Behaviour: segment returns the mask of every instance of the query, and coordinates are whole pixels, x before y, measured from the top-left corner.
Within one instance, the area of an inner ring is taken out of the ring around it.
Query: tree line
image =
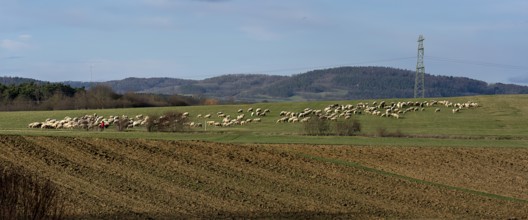
[[[43,110],[62,110],[85,109],[119,108],[142,107],[182,106],[190,105],[207,104],[212,102],[211,100],[201,97],[196,98],[187,96],[134,93],[130,92],[119,94],[113,91],[111,87],[103,84],[98,84],[86,89],[84,87],[76,88],[60,83],[44,83],[29,82],[25,83],[8,85],[4,84],[0,84],[0,111],[20,111]]]

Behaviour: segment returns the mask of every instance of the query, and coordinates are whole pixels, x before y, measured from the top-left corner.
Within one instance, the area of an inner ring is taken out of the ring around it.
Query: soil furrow
[[[476,218],[481,219],[522,218],[528,216],[528,204],[523,202],[507,201],[431,184],[422,184],[419,180],[523,199],[527,199],[528,183],[528,150],[521,148],[420,148],[302,145],[289,144],[277,145],[246,145],[191,141],[177,141],[59,137],[32,137],[0,135],[0,163],[19,166],[42,177],[49,178],[67,195],[69,218],[90,219],[149,219],[200,218],[390,218]],[[378,171],[343,165],[347,160]],[[317,160],[301,155],[310,155],[325,159]],[[383,172],[409,177],[405,178],[395,175],[387,175]]]

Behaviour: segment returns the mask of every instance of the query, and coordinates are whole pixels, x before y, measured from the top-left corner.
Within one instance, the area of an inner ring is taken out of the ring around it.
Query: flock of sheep
[[[441,101],[433,101],[411,102],[413,101],[387,103],[384,101],[379,102],[375,101],[371,103],[361,102],[355,105],[351,104],[339,105],[341,104],[332,104],[322,109],[306,108],[301,111],[280,111],[276,123],[287,123],[306,122],[315,117],[322,119],[336,121],[340,118],[349,119],[354,115],[368,115],[391,118],[400,119],[410,112],[424,111],[429,107],[436,107],[434,112],[441,111],[440,105],[451,109],[452,113],[459,113],[461,110],[479,107],[479,104],[475,102],[455,103],[445,100]],[[128,128],[143,126],[147,123],[149,116],[137,115],[133,117],[124,116],[113,116],[105,117],[94,114],[77,117],[66,117],[60,120],[54,119],[47,119],[42,122],[33,122],[28,125],[29,128],[62,129],[72,129],[79,128],[88,130],[98,128],[103,124],[106,128],[116,123],[122,123]],[[256,108],[251,107],[246,110],[242,109],[238,109],[236,115],[232,116],[221,112],[214,114],[198,114],[193,117],[189,112],[185,112],[181,115],[189,120],[185,125],[191,128],[200,128],[209,126],[220,127],[227,127],[261,122],[263,118],[272,112],[268,109]],[[197,121],[204,121],[204,123],[192,121],[192,117]]]
[[[257,122],[261,122],[261,117],[265,117],[268,113],[272,112],[268,109],[256,108],[255,109],[251,107],[247,109],[247,116],[242,108],[237,110],[237,115],[233,117],[231,115],[221,112],[217,112],[216,115],[220,120],[219,121],[211,120],[212,114],[207,114],[203,116],[199,114],[196,118],[201,118],[210,119],[205,122],[208,126],[224,127],[228,127],[238,125],[244,125],[250,123]]]
[[[400,119],[406,114],[410,112],[425,111],[427,107],[432,107],[441,105],[452,109],[452,113],[457,113],[464,109],[480,107],[478,103],[469,101],[465,103],[454,103],[446,100],[440,101],[436,101],[413,102],[409,101],[405,102],[396,102],[386,103],[385,101],[368,103],[364,103],[362,102],[355,105],[349,104],[344,105],[334,104],[329,105],[323,109],[317,109],[305,108],[302,112],[280,111],[280,118],[275,122],[279,123],[290,122],[290,123],[299,122],[307,122],[312,117],[317,117],[320,119],[324,119],[336,121],[340,118],[348,119],[352,117],[352,115],[360,115],[362,114],[383,117]],[[434,112],[439,112],[441,108],[436,108]]]
[[[130,128],[145,125],[146,121],[148,120],[148,116],[138,115],[134,117],[129,117],[125,115],[121,116],[110,116],[106,118],[103,116],[99,116],[96,114],[91,115],[86,115],[79,117],[71,117],[67,116],[63,119],[59,120],[49,118],[42,122],[33,122],[28,125],[29,128],[57,129],[74,129],[78,128],[88,130],[100,128],[101,124],[106,128],[116,123],[123,123],[126,127]]]

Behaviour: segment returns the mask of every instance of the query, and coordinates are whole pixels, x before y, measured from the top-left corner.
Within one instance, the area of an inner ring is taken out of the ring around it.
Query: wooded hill
[[[384,67],[339,67],[327,69],[316,70],[290,76],[284,76],[257,74],[231,74],[199,80],[191,80],[172,78],[128,78],[121,80],[110,81],[97,83],[107,85],[118,93],[134,92],[145,93],[190,95],[195,96],[212,98],[227,101],[288,101],[321,100],[367,99],[380,98],[410,98],[414,96],[414,89],[415,71]],[[439,76],[425,74],[425,87],[426,97],[446,97],[476,95],[507,94],[528,94],[528,87],[511,84],[505,84],[499,83],[491,84],[481,81],[463,77]],[[63,82],[74,87],[90,87],[91,83],[87,82]]]

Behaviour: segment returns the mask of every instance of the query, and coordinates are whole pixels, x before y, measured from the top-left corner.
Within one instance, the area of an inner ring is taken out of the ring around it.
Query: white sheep
[[[278,123],[287,122],[289,118],[287,117],[283,117],[281,118],[276,121]]]
[[[41,122],[33,122],[29,124],[28,127],[29,128],[39,128],[43,125],[42,124]]]
[[[304,122],[302,123],[307,122],[310,120],[310,117],[306,117],[300,120],[300,122]]]
[[[391,114],[390,115],[390,116],[395,118],[398,119],[400,118],[399,114],[393,113]]]

